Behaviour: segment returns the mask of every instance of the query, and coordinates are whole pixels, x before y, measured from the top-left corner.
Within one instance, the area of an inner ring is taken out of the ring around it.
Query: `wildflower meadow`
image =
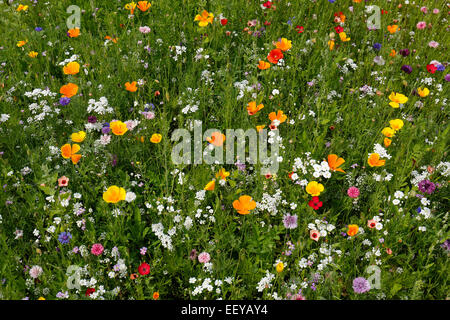
[[[2,0],[0,10],[0,300],[444,300],[449,298],[449,175],[449,22],[450,4],[444,0],[271,0],[201,0],[107,1],[85,0]]]

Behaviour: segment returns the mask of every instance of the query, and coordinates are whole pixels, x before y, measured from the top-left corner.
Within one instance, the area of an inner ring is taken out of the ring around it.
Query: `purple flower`
[[[450,239],[448,239],[440,246],[443,248],[448,251],[450,251]]]
[[[432,182],[426,179],[425,179],[421,181],[420,181],[418,185],[419,190],[423,193],[431,194],[435,191],[436,187],[436,185]]]
[[[88,118],[88,122],[91,123],[96,123],[97,121],[97,120],[96,116],[89,116]]]
[[[296,215],[292,215],[288,214],[283,217],[283,223],[286,229],[292,229],[297,228],[297,220],[298,216]]]
[[[190,254],[189,258],[193,261],[195,261],[197,257],[197,253],[196,249],[192,249],[190,253]]]
[[[408,74],[410,74],[412,71],[412,67],[409,65],[403,65],[401,68],[401,70]]]
[[[446,74],[445,77],[445,79],[448,83],[450,80],[450,74]]]
[[[70,98],[66,97],[61,97],[59,101],[60,105],[65,106],[69,104],[71,100]]]
[[[354,292],[359,294],[362,293],[366,292],[370,290],[370,282],[363,277],[358,277],[353,280],[353,288]]]
[[[382,46],[380,43],[374,43],[373,45],[373,49],[378,50],[380,50]]]
[[[445,66],[442,64],[438,64],[437,67],[437,71],[444,71],[445,70]]]
[[[39,32],[43,30],[43,28],[41,27],[37,27],[36,26],[35,31]]]
[[[399,51],[400,55],[401,55],[405,57],[409,55],[410,53],[409,49],[402,49]]]
[[[61,244],[65,244],[69,243],[72,237],[73,236],[69,233],[71,232],[61,232],[58,238],[58,239]]]

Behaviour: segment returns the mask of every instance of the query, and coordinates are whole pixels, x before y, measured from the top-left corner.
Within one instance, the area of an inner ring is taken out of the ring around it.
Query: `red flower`
[[[220,22],[222,26],[225,26],[228,22],[228,20],[226,19],[221,19]]]
[[[302,26],[297,25],[296,28],[298,33],[303,33],[304,31],[304,27]]]
[[[96,291],[95,288],[88,288],[86,291],[85,296],[89,296]]]
[[[138,272],[142,275],[146,275],[150,273],[150,265],[144,262],[138,267]]]
[[[336,33],[338,33],[338,34],[344,31],[344,29],[340,26],[336,26],[335,29]]]
[[[272,2],[270,1],[266,1],[263,5],[264,7],[270,9],[272,6]]]
[[[283,58],[283,54],[281,50],[279,49],[272,49],[267,57],[267,58],[271,63],[276,64],[279,62],[277,61]]]
[[[322,207],[323,204],[320,200],[319,202],[319,198],[318,196],[314,196],[308,203],[309,206],[311,207],[315,210],[317,210],[321,207]]]
[[[271,25],[271,22],[270,22],[266,20],[264,23],[265,26]]]
[[[389,12],[383,9],[381,10],[381,14],[386,14]]]
[[[426,66],[427,71],[430,73],[434,74],[437,69],[437,68],[434,64],[430,64]]]

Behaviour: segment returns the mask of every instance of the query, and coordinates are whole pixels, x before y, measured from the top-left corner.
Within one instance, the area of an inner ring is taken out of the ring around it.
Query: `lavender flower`
[[[65,106],[69,104],[71,100],[70,98],[66,97],[61,97],[59,101],[60,105]]]
[[[379,50],[381,49],[382,45],[379,43],[374,43],[373,45],[373,49],[378,51]]]
[[[288,214],[283,217],[283,223],[286,229],[292,229],[297,228],[297,222],[298,216],[296,215],[292,215]]]
[[[420,181],[418,185],[419,190],[423,193],[431,194],[435,191],[436,187],[436,185],[432,182],[426,179],[425,179],[421,181]]]
[[[354,292],[359,294],[362,293],[366,292],[370,290],[370,282],[363,277],[358,277],[353,280],[353,288]]]
[[[412,67],[409,65],[403,65],[401,68],[401,70],[408,74],[410,74],[412,71]]]

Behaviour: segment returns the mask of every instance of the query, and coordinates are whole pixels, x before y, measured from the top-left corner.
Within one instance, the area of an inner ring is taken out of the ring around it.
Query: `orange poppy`
[[[155,300],[159,299],[160,294],[158,293],[160,292],[154,292],[153,295],[153,299]]]
[[[209,182],[204,188],[204,190],[211,191],[213,191],[215,188],[215,180],[213,180]]]
[[[350,226],[349,224],[347,233],[349,236],[353,236],[357,234],[359,229],[359,227],[357,225],[353,224],[351,225]]]
[[[274,64],[277,64],[280,59],[283,59],[284,56],[282,50],[277,48],[277,49],[272,49],[267,57],[268,61]]]
[[[389,147],[391,144],[392,140],[388,138],[384,138],[384,143],[385,147]]]
[[[78,73],[79,73],[80,65],[75,61],[71,62],[69,62],[65,67],[64,65],[63,70],[64,74],[69,75],[74,75]]]
[[[125,189],[114,185],[110,187],[109,187],[106,192],[103,193],[103,200],[109,203],[116,203],[120,201],[125,200],[126,196],[126,192]]]
[[[235,200],[233,203],[234,210],[235,208],[239,214],[244,215],[249,214],[250,210],[254,210],[256,207],[256,202],[252,200],[252,196],[244,195],[239,197],[239,200]]]
[[[266,62],[267,61],[260,60],[258,66],[258,67],[260,70],[264,70],[270,68],[270,63]]]
[[[110,127],[114,135],[121,135],[125,134],[128,130],[126,124],[121,121],[113,121],[110,123]]]
[[[69,145],[71,144],[66,144],[61,147],[61,151],[62,157],[66,159],[71,158],[73,164],[77,164],[79,160],[80,160],[82,156],[79,154],[75,154],[80,150],[80,146],[77,144]]]
[[[279,50],[285,51],[289,50],[292,46],[291,42],[293,41],[289,40],[285,39],[287,38],[282,38],[281,41],[277,42],[276,44],[276,48],[281,49]]]
[[[215,146],[222,146],[224,142],[226,139],[225,135],[220,133],[221,132],[213,132],[211,136],[211,137],[206,138],[207,141]]]
[[[152,4],[147,1],[139,1],[137,5],[137,7],[140,11],[144,12],[148,10],[151,6],[151,5]]]
[[[70,98],[75,95],[76,95],[78,91],[78,87],[77,85],[72,83],[67,83],[69,84],[64,85],[60,88],[60,92],[63,96],[64,97]]]
[[[264,108],[264,105],[262,104],[256,105],[256,101],[250,101],[247,106],[247,110],[249,115],[254,115],[263,108]]]
[[[371,167],[383,166],[385,164],[385,160],[380,160],[380,155],[376,153],[373,153],[369,156],[368,163]]]
[[[286,121],[287,117],[288,116],[284,115],[283,111],[279,110],[278,111],[277,113],[273,112],[272,111],[269,115],[269,119],[273,122],[274,120],[278,120],[280,124]]]
[[[80,29],[78,28],[72,28],[74,29],[69,29],[67,33],[67,35],[71,38],[75,38],[79,36],[80,34]]]
[[[388,25],[387,27],[388,31],[392,34],[400,30],[399,26],[397,25]]]
[[[128,91],[133,92],[137,91],[137,82],[135,81],[131,82],[130,84],[130,82],[126,82],[125,85],[125,89]]]
[[[328,156],[328,164],[331,170],[334,171],[338,171],[344,173],[346,172],[343,169],[339,168],[345,161],[343,158],[339,158],[336,154],[331,154],[329,155]]]

